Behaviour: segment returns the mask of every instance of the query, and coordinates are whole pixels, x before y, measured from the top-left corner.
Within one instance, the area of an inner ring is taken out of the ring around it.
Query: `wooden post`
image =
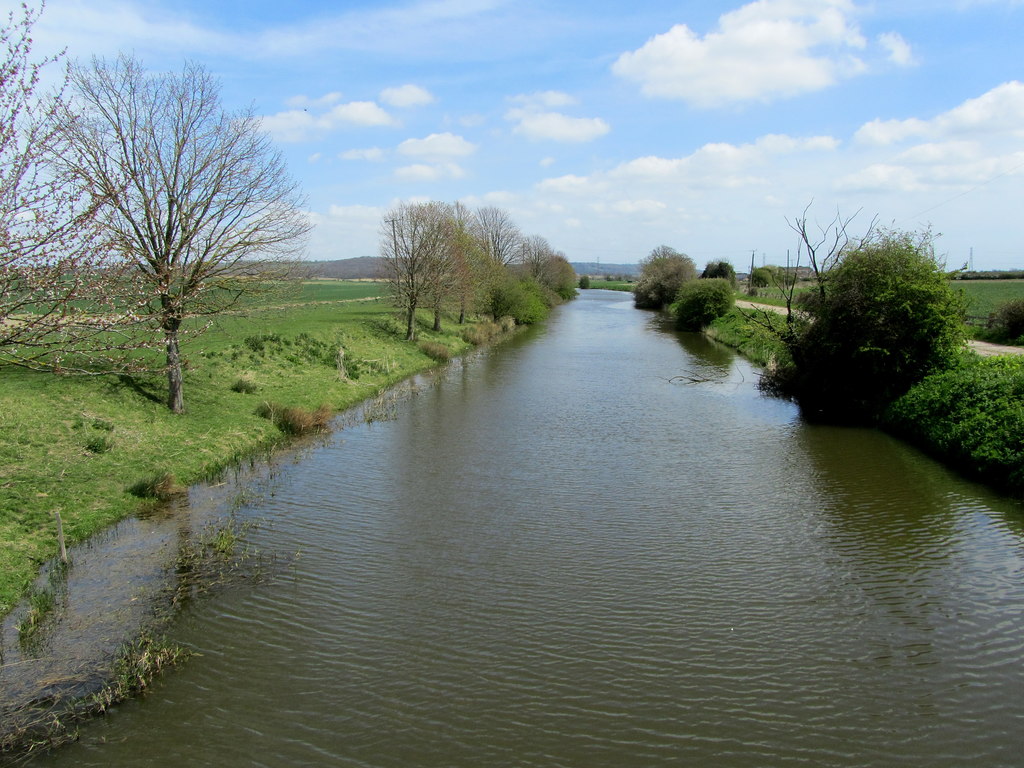
[[[68,563],[68,559],[61,517],[59,510],[54,512],[57,525],[57,534],[60,553],[61,561],[66,564]]]

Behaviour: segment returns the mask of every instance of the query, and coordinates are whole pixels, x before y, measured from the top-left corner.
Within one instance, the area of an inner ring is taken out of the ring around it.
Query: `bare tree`
[[[437,202],[415,204],[401,203],[387,213],[382,221],[380,231],[380,252],[384,265],[383,269],[393,299],[406,316],[406,339],[411,341],[416,339],[415,315],[419,306],[427,306],[440,291],[442,282],[449,279],[452,214],[449,205]]]
[[[830,222],[823,226],[819,224],[812,228],[808,225],[808,213],[814,201],[805,207],[801,215],[787,222],[798,237],[796,261],[792,268],[792,278],[801,266],[805,255],[820,297],[824,295],[824,283],[828,273],[834,268],[848,251],[859,246],[862,241],[870,240],[876,221],[872,221],[867,232],[862,238],[854,239],[849,232],[849,227],[860,211],[855,212],[852,216],[843,217],[838,211]],[[787,298],[787,306],[791,304],[795,279],[791,279],[784,287],[784,294]]]
[[[6,26],[0,27],[0,364],[13,364],[31,368],[69,370],[87,353],[107,351],[119,342],[107,332],[118,318],[111,286],[116,283],[95,227],[93,207],[46,163],[59,131],[55,117],[61,106],[62,88],[48,98],[39,96],[40,79],[45,67],[59,63],[61,55],[37,60],[31,59],[31,30],[40,13],[23,5],[20,15],[9,13]]]
[[[91,65],[74,67],[70,76],[77,100],[62,114],[64,169],[100,206],[99,219],[117,254],[130,265],[144,288],[145,312],[164,338],[169,408],[176,413],[184,412],[183,378],[180,342],[186,318],[215,315],[237,305],[242,297],[275,284],[301,251],[310,226],[299,190],[251,109],[229,114],[221,105],[218,82],[198,64],[189,63],[177,74],[148,74],[135,59],[123,55],[113,62],[94,58]]]
[[[488,206],[476,210],[474,226],[477,236],[484,245],[487,253],[496,263],[506,266],[514,262],[520,256],[522,236],[518,227],[504,209]]]
[[[545,273],[555,253],[547,239],[537,234],[521,238],[519,261],[527,273],[538,280],[544,283]]]
[[[451,207],[452,220],[451,243],[454,271],[454,290],[458,304],[460,325],[465,323],[468,309],[476,304],[482,287],[486,282],[489,266],[483,244],[473,233],[473,214],[461,202],[456,202]]]

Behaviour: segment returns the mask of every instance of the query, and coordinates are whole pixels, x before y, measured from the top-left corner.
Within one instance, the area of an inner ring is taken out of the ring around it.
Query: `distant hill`
[[[381,259],[377,257],[366,256],[353,258],[329,261],[309,261],[303,263],[312,277],[344,279],[376,278],[380,276]],[[592,262],[569,262],[578,275],[605,276],[603,275],[634,277],[639,274],[639,266],[635,264],[611,264]]]
[[[634,277],[639,275],[639,264],[615,264],[592,262],[569,262],[578,275],[589,275],[593,276],[600,275],[625,276]]]
[[[365,256],[347,259],[328,261],[308,261],[303,263],[312,277],[318,277],[340,279],[355,279],[376,278],[380,276],[380,270],[381,258]]]

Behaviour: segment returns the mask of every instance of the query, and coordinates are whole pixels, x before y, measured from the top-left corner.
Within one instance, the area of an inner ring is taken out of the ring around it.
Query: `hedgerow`
[[[892,404],[885,414],[885,423],[888,429],[948,461],[965,472],[1017,493],[1024,491],[1024,357],[1003,356],[977,360],[948,371],[928,376]]]

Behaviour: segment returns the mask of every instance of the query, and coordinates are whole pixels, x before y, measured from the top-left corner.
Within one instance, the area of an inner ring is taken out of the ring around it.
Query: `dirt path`
[[[980,355],[984,357],[1006,355],[1024,355],[1024,347],[1009,346],[974,340],[968,340],[968,346]],[[785,308],[773,305],[760,303],[744,300],[737,300],[735,303],[738,308],[776,312],[780,314],[785,314]]]

